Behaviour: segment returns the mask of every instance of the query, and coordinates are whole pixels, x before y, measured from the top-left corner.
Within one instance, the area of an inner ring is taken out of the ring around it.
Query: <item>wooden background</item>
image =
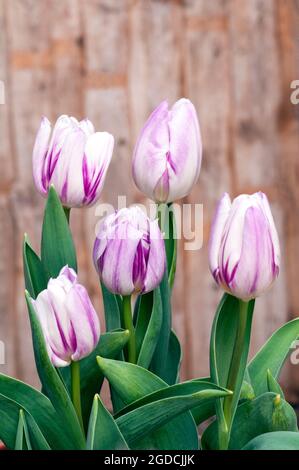
[[[198,252],[188,252],[180,245],[178,273],[174,297],[174,324],[184,348],[183,378],[199,376],[208,372],[208,343],[213,313],[221,294],[208,271],[207,244],[211,216],[217,200],[225,190],[234,196],[243,191],[251,193],[261,189],[267,193],[271,201],[281,241],[283,260],[280,278],[270,293],[257,300],[251,349],[256,350],[277,327],[287,320],[299,314],[298,268],[299,264],[299,196],[298,131],[299,107],[290,103],[290,83],[299,77],[299,1],[292,0],[0,0],[0,79],[5,82],[6,104],[0,106],[0,166],[0,338],[6,345],[6,363],[0,370],[36,384],[28,321],[23,295],[21,248],[23,233],[28,232],[33,246],[38,249],[43,206],[44,202],[33,187],[31,164],[32,147],[41,116],[46,115],[53,120],[63,113],[90,117],[98,130],[109,130],[116,138],[116,148],[103,195],[103,201],[115,203],[117,194],[127,195],[130,202],[142,202],[143,198],[132,182],[130,171],[132,148],[141,127],[151,110],[165,97],[172,103],[181,96],[189,97],[194,102],[200,118],[204,145],[204,160],[199,182],[186,201],[204,203],[204,247]],[[80,279],[86,284],[99,311],[101,303],[97,277],[92,264],[91,253],[94,238],[95,210],[74,210],[72,221],[79,253]],[[286,367],[284,377],[291,399],[296,400],[299,393],[299,367]]]

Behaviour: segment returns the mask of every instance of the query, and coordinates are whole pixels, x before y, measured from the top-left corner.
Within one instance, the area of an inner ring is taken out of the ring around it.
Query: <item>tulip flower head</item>
[[[59,367],[63,367],[68,365],[73,361],[77,361],[89,355],[94,349],[98,343],[100,335],[100,326],[98,317],[92,304],[85,288],[77,282],[77,273],[66,265],[60,272],[57,278],[49,280],[47,288],[40,293],[35,300],[32,301],[43,331],[50,359],[54,366]]]
[[[252,195],[240,195],[231,202],[228,194],[224,194],[218,205],[213,221],[209,246],[209,259],[210,269],[217,283],[234,296],[246,301],[259,296],[270,287],[278,275],[280,262],[280,250],[278,237],[268,200],[265,194],[260,192]]]
[[[95,265],[105,286],[112,292],[124,295],[130,295],[134,292],[146,293],[153,290],[160,284],[166,267],[166,263],[164,241],[157,220],[151,221],[143,211],[137,206],[122,209],[106,217],[100,224],[94,247],[93,257]]]
[[[189,194],[199,175],[202,156],[202,145],[200,131],[196,112],[192,103],[186,99],[179,99],[170,110],[167,102],[163,101],[153,112],[148,119],[141,132],[134,151],[132,168],[134,181],[138,188],[150,198],[158,202],[172,202]]]
[[[93,125],[88,119],[78,122],[76,118],[63,115],[58,118],[51,135],[51,124],[47,118],[43,117],[35,142],[33,153],[33,175],[36,187],[43,196],[47,195],[49,187],[53,184],[64,206],[69,208],[74,207],[89,206],[95,203],[99,198],[112,155],[114,143],[114,139],[112,135],[106,132],[95,132]]]

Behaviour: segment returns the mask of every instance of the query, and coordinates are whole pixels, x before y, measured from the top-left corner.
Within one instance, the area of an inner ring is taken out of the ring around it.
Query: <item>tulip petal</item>
[[[229,195],[225,192],[218,204],[212,223],[211,229],[211,233],[209,243],[209,264],[211,272],[215,278],[216,282],[219,282],[219,253],[222,239],[225,225],[230,213],[231,207],[231,201]]]
[[[157,183],[167,168],[166,163],[166,156],[169,150],[168,103],[164,100],[152,113],[145,124],[140,134],[134,150],[132,167],[133,177],[138,188],[151,198],[154,198],[154,190]]]
[[[50,182],[53,184],[63,204],[68,207],[74,207],[81,206],[84,198],[84,190],[82,170],[84,152],[86,137],[83,131],[78,126],[74,131],[69,134],[66,138]]]
[[[85,357],[91,353],[99,341],[100,333],[100,325],[98,317],[85,288],[79,284],[77,284],[71,288],[67,295],[66,302],[66,306],[76,340],[76,344],[72,356],[72,360],[76,361]]]
[[[174,104],[170,114],[169,125],[170,142],[168,162],[167,166],[169,174],[169,185],[170,189],[167,202],[171,202],[176,199],[181,198],[187,195],[197,180],[199,175],[201,165],[202,153],[202,145],[199,125],[196,112],[192,103],[186,99],[181,99]]]
[[[277,268],[279,267],[280,263],[280,247],[278,234],[276,228],[270,206],[267,196],[264,193],[260,192],[257,194],[262,204],[263,209],[269,223],[272,240],[273,245],[274,257],[274,263]]]
[[[256,297],[259,293],[268,289],[271,285],[274,279],[272,269],[272,259],[273,247],[268,222],[261,209],[253,206],[247,209],[244,222],[242,247],[240,259],[234,276],[229,286],[235,295],[245,300]]]
[[[150,222],[150,244],[148,260],[147,265],[146,275],[144,281],[143,293],[149,292],[156,288],[162,280],[166,267],[166,261],[165,246],[160,229],[159,230],[158,220]]]
[[[106,174],[111,161],[114,144],[114,139],[112,135],[107,132],[96,132],[88,138],[85,149],[83,163],[83,179],[85,196],[84,203],[88,205],[96,202],[101,192],[105,179]]]
[[[35,184],[39,192],[43,195],[47,194],[47,183],[45,179],[44,174],[45,159],[47,154],[49,142],[51,131],[51,124],[49,120],[44,116],[41,121],[40,127],[38,131],[34,146],[33,153],[33,176]]]
[[[45,338],[49,356],[54,358],[56,365],[59,360],[66,362],[66,360],[69,356],[69,348],[64,339],[64,335],[61,334],[61,330],[57,315],[55,313],[50,300],[48,290],[44,290],[39,294],[37,298],[34,302],[34,306],[42,328]]]

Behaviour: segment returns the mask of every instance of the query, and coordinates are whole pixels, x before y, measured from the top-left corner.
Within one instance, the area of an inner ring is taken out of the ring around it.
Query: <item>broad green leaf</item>
[[[242,450],[299,450],[299,432],[283,431],[278,431],[274,432],[265,433],[256,437],[249,442],[244,446]]]
[[[260,395],[264,393],[268,390],[267,381],[267,370],[269,369],[275,379],[278,379],[282,367],[285,361],[292,349],[292,344],[299,336],[299,319],[295,319],[283,325],[283,326],[273,333],[273,334],[251,361],[248,366],[248,370],[252,386],[253,386],[256,395]]]
[[[273,376],[270,370],[268,368],[267,375],[267,387],[269,392],[272,392],[278,394],[283,398],[284,398],[284,394],[279,384]]]
[[[109,331],[118,329],[122,327],[121,320],[121,303],[119,303],[117,295],[112,293],[107,289],[103,283],[101,283],[101,286],[104,306],[105,314],[106,330]]]
[[[25,235],[24,239],[23,248],[23,263],[25,283],[26,288],[30,294],[32,298],[36,298],[39,293],[47,287],[47,278],[42,265],[41,261],[36,253],[34,252],[29,243],[27,236]]]
[[[162,323],[163,312],[162,311],[162,302],[160,290],[158,287],[154,292],[153,297],[153,305],[148,324],[142,343],[139,354],[137,364],[142,367],[148,369],[150,364],[158,342]]]
[[[53,277],[57,277],[61,269],[66,265],[67,265],[77,271],[77,266],[76,253],[69,225],[62,205],[53,186],[51,186],[49,190],[44,215],[42,230],[41,253],[41,261],[44,269],[47,274],[48,278]]]
[[[90,418],[87,439],[87,450],[129,450],[125,440],[118,427],[113,417],[104,406],[99,395],[95,395]]]
[[[170,298],[171,294],[168,281],[167,271],[166,271],[160,285],[160,290],[162,302],[162,314],[163,312],[162,323],[159,338],[156,347],[151,364],[150,369],[153,373],[159,376],[162,380],[167,381],[168,375],[166,369],[167,358],[168,354],[170,337],[171,327],[171,305]]]
[[[84,424],[87,426],[95,394],[100,392],[104,377],[100,372],[97,364],[96,357],[99,355],[108,358],[116,358],[127,343],[129,336],[129,330],[123,330],[121,331],[112,331],[101,335],[98,345],[90,355],[80,361],[81,392],[82,410]],[[69,391],[71,390],[71,380],[70,367],[65,367],[60,369],[60,372]]]
[[[213,417],[215,414],[215,402],[211,401],[212,402],[207,402],[199,407],[191,410],[192,415],[197,425],[201,424],[208,419]],[[245,381],[243,381],[240,396],[240,400],[247,400],[255,398],[252,387]],[[206,378],[195,379],[204,382],[210,382],[210,377],[204,377]]]
[[[167,384],[172,385],[179,381],[180,365],[181,367],[182,355],[181,346],[178,338],[172,329],[170,333],[169,343],[169,347],[167,356],[165,369],[165,373],[164,377]]]
[[[15,446],[15,450],[32,450],[28,429],[25,416],[23,411],[22,408],[19,412],[19,419],[17,429],[16,439]]]
[[[240,301],[234,297],[228,294],[224,294],[217,310],[213,323],[210,344],[210,370],[212,382],[224,388],[229,388],[229,376],[232,365],[232,361],[236,338],[239,334],[238,330],[240,311]],[[251,325],[254,306],[254,301],[249,301],[246,321],[242,353],[238,367],[235,386],[231,400],[231,422],[225,424],[230,428],[239,399],[247,362],[250,340]],[[216,413],[219,423],[223,422],[224,418],[222,406],[222,401],[219,400],[216,404]]]
[[[274,393],[266,393],[253,400],[247,401],[239,405],[237,409],[231,433],[229,449],[241,449],[250,441],[255,437],[261,434],[274,431],[297,431],[297,422],[296,415],[292,407],[284,400]],[[203,436],[203,443],[206,449],[218,449],[217,434],[217,423],[213,422],[205,432]]]
[[[135,409],[150,403],[160,400],[172,397],[191,395],[197,393],[201,391],[212,390],[217,390],[223,392],[223,397],[229,392],[219,387],[212,383],[201,379],[195,379],[188,381],[182,383],[160,389],[147,395],[140,399],[135,401],[126,407],[121,410],[115,417],[115,419]],[[199,410],[204,408],[205,404],[203,403],[196,408]],[[215,397],[213,396],[210,400],[211,404],[215,404]]]
[[[49,358],[44,338],[39,321],[34,310],[32,302],[28,292],[26,292],[26,299],[30,320],[34,352],[36,365],[39,377],[46,394],[49,398],[58,414],[64,422],[67,431],[72,440],[74,446],[79,449],[84,447],[84,437],[74,408],[68,393],[64,385]]]
[[[137,357],[138,357],[148,326],[151,317],[151,313],[153,308],[153,292],[151,292],[138,296],[135,306],[134,311],[135,317],[135,327],[136,347]]]
[[[16,432],[19,416],[20,407],[26,412],[26,416],[33,431],[32,443],[36,442],[40,449],[47,448],[47,441],[52,449],[69,449],[73,448],[71,440],[65,433],[63,423],[58,416],[48,398],[30,386],[16,379],[0,374],[0,422],[5,423],[5,426],[0,426],[0,438],[6,445],[10,449],[14,448]],[[46,441],[41,438],[41,432],[45,437]]]
[[[161,389],[167,387],[167,384],[161,379],[145,369],[133,364],[112,360],[97,357],[99,365],[102,372],[113,388],[121,398],[125,405],[129,405],[133,402],[144,397],[144,396]],[[139,447],[163,449],[180,449],[197,448],[198,444],[197,429],[190,413],[185,413],[178,417],[173,419],[167,424],[153,433],[144,440],[139,442]]]
[[[141,449],[140,441],[170,421],[174,417],[177,419],[183,413],[200,404],[205,400],[222,397],[228,392],[214,389],[212,390],[207,389],[185,396],[176,396],[163,399],[144,405],[118,418],[116,421],[128,444],[132,448]],[[190,441],[190,446],[186,449],[194,449],[193,445]],[[181,446],[178,448],[174,450],[181,450],[186,448]],[[163,450],[173,449],[172,447]]]

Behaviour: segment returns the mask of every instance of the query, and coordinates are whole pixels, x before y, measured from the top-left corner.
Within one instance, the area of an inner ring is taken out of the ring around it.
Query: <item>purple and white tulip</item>
[[[105,285],[111,292],[123,295],[130,295],[134,292],[145,293],[154,290],[161,282],[166,266],[166,260],[164,242],[162,234],[159,228],[157,220],[151,221],[143,211],[137,206],[122,209],[106,217],[100,224],[93,251],[94,262],[101,279]]]
[[[60,272],[58,277],[54,279],[50,279],[46,289],[39,294],[36,299],[32,301],[39,319],[45,339],[50,359],[54,366],[59,367],[63,367],[68,365],[73,361],[77,361],[89,355],[95,348],[98,343],[100,335],[100,325],[98,317],[85,288],[77,282],[77,273],[66,265]]]
[[[267,290],[278,276],[280,263],[280,250],[278,237],[268,200],[264,193],[259,192],[252,195],[241,194],[231,202],[229,195],[225,193],[219,202],[213,221],[209,246],[209,259],[210,269],[217,283],[234,296],[246,301],[257,297]]]
[[[134,181],[138,188],[150,198],[158,202],[170,202],[188,195],[199,176],[202,156],[202,144],[200,130],[196,112],[192,103],[186,99],[179,99],[170,110],[168,104],[165,100],[155,109],[148,119],[142,130],[134,150],[132,169]]]
[[[98,200],[112,156],[114,141],[113,136],[106,132],[96,132],[92,123],[87,119],[80,121],[73,117],[62,115],[57,120],[51,136],[51,124],[46,117],[42,119],[33,150],[33,175],[35,184],[41,195],[46,196],[50,185],[53,184],[64,206],[69,208],[73,207],[90,206]]]

